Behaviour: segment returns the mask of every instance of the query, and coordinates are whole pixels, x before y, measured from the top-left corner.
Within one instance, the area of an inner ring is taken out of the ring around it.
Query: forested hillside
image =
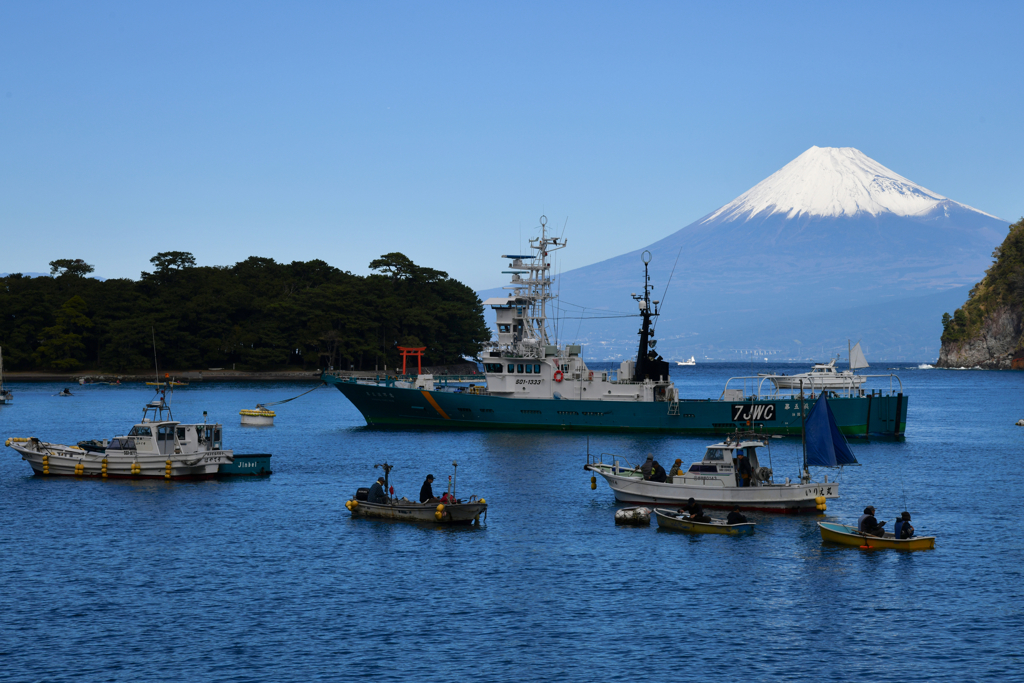
[[[943,317],[942,347],[938,363],[939,367],[972,367],[1001,368],[1024,367],[1024,257],[1024,218],[1010,226],[1009,234],[993,254],[995,261],[982,280],[971,290],[969,298],[951,317],[947,312]]]
[[[387,254],[369,264],[375,273],[364,277],[340,270],[318,260],[280,264],[270,258],[252,257],[229,267],[199,267],[189,252],[163,252],[152,258],[153,272],[143,272],[139,280],[122,279],[100,280],[88,276],[94,268],[80,260],[53,260],[50,277],[29,277],[14,273],[0,279],[0,341],[6,370],[63,370],[96,369],[120,373],[153,368],[153,331],[160,368],[185,370],[235,366],[244,370],[265,370],[289,367],[374,369],[376,363],[393,368],[398,360],[397,345],[426,346],[425,363],[440,364],[478,355],[480,343],[490,338],[479,299],[471,289],[440,271],[418,266],[400,253]]]

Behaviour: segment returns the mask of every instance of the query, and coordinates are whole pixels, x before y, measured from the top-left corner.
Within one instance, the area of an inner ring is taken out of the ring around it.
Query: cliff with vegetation
[[[0,342],[7,371],[47,370],[64,372],[91,369],[120,373],[153,370],[153,336],[161,369],[233,368],[249,371],[328,368],[367,370],[393,368],[399,361],[397,345],[426,346],[424,364],[447,364],[478,355],[480,344],[490,338],[480,300],[472,290],[443,272],[419,266],[400,253],[387,254],[369,264],[373,273],[363,277],[337,269],[320,260],[284,264],[256,256],[227,267],[199,267],[189,252],[164,252],[152,258],[153,272],[143,272],[139,280],[90,278],[93,267],[81,260],[65,259],[51,262],[51,277],[29,277],[17,273],[0,278]]]
[[[942,345],[937,366],[942,367],[979,367],[991,369],[1024,369],[1024,218],[1011,226],[1008,236],[993,254],[995,261],[982,280],[971,290],[969,300],[951,316],[947,312],[943,317]]]

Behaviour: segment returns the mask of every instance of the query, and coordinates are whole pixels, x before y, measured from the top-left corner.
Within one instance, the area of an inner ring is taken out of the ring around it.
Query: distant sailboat
[[[852,371],[856,369],[870,367],[858,343],[850,349],[848,341],[850,364],[849,369],[844,371],[837,369],[836,365],[839,355],[827,363],[820,363],[814,364],[810,372],[786,376],[772,373],[759,373],[759,377],[768,377],[779,389],[797,389],[802,386],[813,393],[817,393],[823,390],[839,390],[856,391],[866,381],[865,377],[857,375]]]

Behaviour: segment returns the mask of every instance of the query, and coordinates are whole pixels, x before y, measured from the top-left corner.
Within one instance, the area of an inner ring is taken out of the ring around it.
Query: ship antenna
[[[661,305],[659,309],[663,308],[669,286],[673,277],[683,247],[681,246],[679,250],[669,277],[661,301]],[[657,324],[660,319],[660,315],[659,318],[655,320],[654,326],[652,330],[652,335],[655,335]]]

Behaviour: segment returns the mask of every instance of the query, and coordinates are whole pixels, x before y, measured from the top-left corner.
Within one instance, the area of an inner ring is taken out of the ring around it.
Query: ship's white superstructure
[[[497,341],[485,346],[483,356],[488,394],[513,398],[575,399],[602,401],[649,402],[656,401],[678,401],[677,391],[668,376],[668,367],[653,351],[655,342],[642,335],[642,352],[651,354],[646,364],[663,369],[659,376],[637,375],[636,360],[623,361],[617,371],[591,371],[581,357],[582,346],[553,344],[547,329],[549,305],[553,298],[550,254],[567,246],[564,238],[547,236],[546,218],[541,216],[541,235],[530,240],[531,254],[502,255],[511,261],[505,274],[511,274],[508,297],[493,297],[482,302],[496,311]],[[634,296],[645,320],[657,315],[658,301],[650,301],[651,285],[647,282],[643,296]]]

